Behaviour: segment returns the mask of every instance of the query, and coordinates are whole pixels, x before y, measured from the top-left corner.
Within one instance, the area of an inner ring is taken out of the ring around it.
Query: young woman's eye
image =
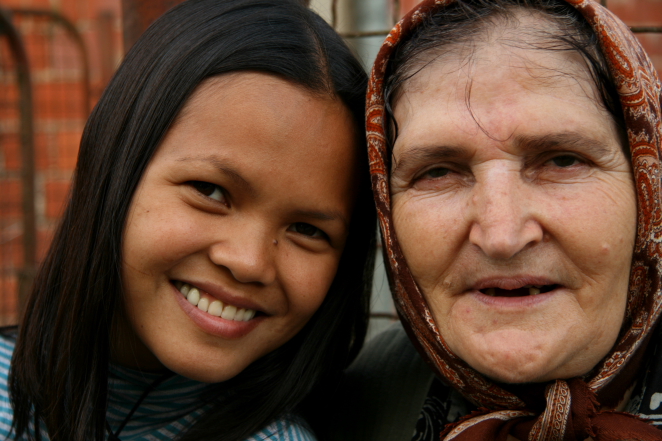
[[[327,238],[327,235],[323,231],[316,227],[307,223],[299,222],[291,225],[289,230],[302,235],[310,237],[321,238]]]
[[[189,183],[197,190],[197,191],[206,196],[212,199],[216,200],[220,202],[224,202],[225,196],[222,188],[217,185],[206,182],[200,181],[193,181]]]
[[[553,158],[549,161],[554,165],[561,168],[565,168],[573,166],[579,164],[581,161],[577,157],[570,155],[561,155]]]

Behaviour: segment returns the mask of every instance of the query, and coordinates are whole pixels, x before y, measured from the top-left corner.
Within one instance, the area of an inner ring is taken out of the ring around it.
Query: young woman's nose
[[[543,229],[536,215],[536,205],[535,196],[517,171],[498,170],[491,173],[487,173],[483,180],[478,180],[471,192],[470,206],[471,222],[469,237],[470,242],[480,248],[484,254],[491,258],[498,259],[510,259],[529,246],[542,241],[543,237]]]
[[[267,285],[274,281],[276,276],[276,266],[275,261],[276,249],[279,245],[273,236],[258,228],[252,228],[248,225],[242,225],[233,232],[225,231],[223,239],[211,245],[209,253],[212,262],[227,269],[238,282],[245,283],[256,283]]]

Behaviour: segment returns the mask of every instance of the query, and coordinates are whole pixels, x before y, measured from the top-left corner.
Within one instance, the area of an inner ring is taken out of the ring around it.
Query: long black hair
[[[352,113],[358,130],[362,126],[367,75],[340,38],[323,20],[295,0],[190,0],[179,5],[155,22],[131,49],[93,111],[84,130],[69,202],[44,263],[38,274],[22,322],[10,370],[9,387],[14,414],[13,432],[33,440],[40,440],[39,429],[30,434],[30,424],[43,422],[52,441],[100,441],[104,439],[112,324],[122,307],[121,250],[126,217],[135,189],[166,132],[193,90],[206,78],[235,71],[255,71],[275,74],[313,92],[338,97]],[[348,237],[336,277],[322,306],[300,333],[284,345],[254,363],[233,379],[217,385],[216,405],[181,438],[240,440],[281,414],[295,408],[314,386],[330,382],[356,355],[366,333],[376,220],[367,171],[367,160],[361,134],[357,132],[357,149],[365,166]]]

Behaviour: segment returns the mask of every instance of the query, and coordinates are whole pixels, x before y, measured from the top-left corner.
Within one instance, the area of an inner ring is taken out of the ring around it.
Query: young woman
[[[298,404],[314,387],[332,383],[335,375],[355,357],[365,333],[375,219],[360,138],[366,76],[338,35],[317,16],[293,0],[198,0],[185,2],[158,20],[131,50],[93,112],[85,129],[69,205],[37,280],[15,343],[11,336],[1,339],[3,363],[11,362],[9,378],[1,378],[0,429],[3,438],[75,441],[181,439],[314,439],[303,423],[294,416]]]

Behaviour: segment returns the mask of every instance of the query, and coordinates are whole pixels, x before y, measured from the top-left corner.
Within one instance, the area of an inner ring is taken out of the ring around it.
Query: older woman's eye
[[[329,237],[323,231],[316,227],[310,224],[301,222],[298,222],[291,225],[288,230],[309,237],[326,239]]]
[[[437,167],[429,170],[424,173],[423,177],[435,179],[433,178],[439,178],[447,175],[450,171],[448,168],[441,167]]]
[[[193,181],[189,183],[200,193],[210,198],[220,202],[225,202],[225,196],[223,190],[220,186],[211,183],[200,181]]]
[[[570,155],[563,155],[552,158],[551,161],[555,166],[563,168],[570,167],[579,164],[581,161],[577,157]]]

